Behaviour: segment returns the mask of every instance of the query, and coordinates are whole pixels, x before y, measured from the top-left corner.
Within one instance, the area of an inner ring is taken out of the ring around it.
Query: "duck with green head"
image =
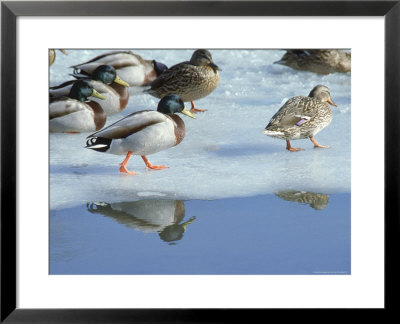
[[[120,165],[120,172],[126,173],[134,175],[136,173],[128,170],[126,166],[129,160],[132,155],[140,155],[145,163],[147,168],[158,170],[167,168],[167,166],[160,165],[158,166],[152,165],[148,160],[146,156],[169,148],[178,145],[183,139],[185,135],[185,125],[183,121],[176,113],[181,113],[195,119],[193,114],[186,109],[182,100],[178,95],[168,95],[160,100],[156,111],[148,110],[134,112],[105,128],[88,136],[86,144],[86,148],[101,152],[119,155],[126,155],[125,159]]]
[[[317,133],[330,124],[332,117],[332,111],[329,105],[337,106],[331,98],[329,89],[323,85],[318,85],[311,90],[309,97],[301,96],[297,96],[290,99],[285,103],[271,119],[269,123],[266,127],[263,133],[269,136],[286,140],[286,149],[290,151],[298,151],[302,148],[293,148],[290,143],[290,140],[310,138],[315,148],[328,148],[328,146],[321,145],[316,141],[314,137]]]
[[[71,87],[68,97],[62,97],[54,99],[50,99],[49,110],[49,128],[50,132],[65,133],[75,133],[96,131],[102,128],[106,121],[106,115],[102,107],[96,102],[88,100],[89,97],[95,97],[104,100],[105,98],[95,90],[87,80],[77,80]]]
[[[194,100],[197,100],[206,96],[216,89],[220,79],[220,73],[221,69],[214,63],[210,51],[203,49],[198,49],[193,54],[190,60],[177,64],[166,70],[155,80],[151,84],[151,88],[146,92],[158,98],[161,98],[169,94],[178,94],[184,102],[190,101],[192,105],[191,112],[199,112],[206,111],[206,109],[199,109],[195,107]]]
[[[80,75],[72,75],[78,79],[84,79],[88,81],[94,89],[105,97],[105,100],[100,101],[97,99],[92,99],[97,102],[100,103],[107,115],[112,115],[121,112],[127,106],[129,99],[128,83],[123,80],[119,77],[115,68],[109,65],[102,65],[97,67],[91,76],[79,74]],[[77,80],[71,80],[50,88],[50,98],[56,98],[62,96],[67,96],[72,86]]]
[[[73,66],[74,70],[74,73],[83,73],[91,76],[93,72],[99,65],[111,65],[116,69],[119,76],[128,83],[130,87],[137,86],[145,86],[157,78],[167,67],[162,63],[158,62],[155,60],[145,60],[139,55],[130,51],[115,51],[102,54],[86,62]]]

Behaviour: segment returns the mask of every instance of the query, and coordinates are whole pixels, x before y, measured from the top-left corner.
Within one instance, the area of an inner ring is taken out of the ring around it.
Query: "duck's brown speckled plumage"
[[[326,49],[301,49],[297,50],[287,50],[281,60],[274,63],[282,64],[297,70],[304,71],[308,71],[321,74],[327,74],[337,72],[345,73],[351,71],[351,53],[342,50]]]
[[[283,200],[295,202],[303,204],[309,204],[313,208],[317,210],[322,210],[328,205],[329,201],[329,195],[320,193],[316,193],[303,191],[293,190],[281,190],[274,193]]]
[[[193,64],[193,58],[199,50],[193,54],[191,61],[188,61],[177,64],[165,71],[155,80],[151,84],[151,88],[146,92],[158,98],[161,98],[169,94],[176,94],[180,96],[184,102],[197,100],[206,96],[216,89],[220,79],[219,68],[212,62],[211,55],[208,51],[205,51],[209,54],[210,60],[208,64],[198,65]]]
[[[264,131],[266,135],[286,140],[288,150],[300,150],[298,149],[292,149],[289,140],[310,138],[316,147],[324,147],[315,141],[314,136],[321,130],[330,124],[332,117],[332,111],[329,104],[336,106],[331,99],[329,90],[326,86],[318,85],[310,93],[308,97],[302,96],[297,96],[290,99],[285,103],[271,119]]]
[[[317,133],[325,127],[329,125],[332,119],[332,111],[328,103],[324,103],[315,98],[301,96],[297,96],[288,100],[272,118],[266,128],[269,131],[278,133],[269,136],[271,136],[283,139],[298,139],[311,138]],[[297,124],[305,117],[311,118],[299,126]]]

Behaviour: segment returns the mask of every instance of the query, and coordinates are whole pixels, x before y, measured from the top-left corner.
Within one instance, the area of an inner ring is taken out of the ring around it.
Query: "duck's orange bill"
[[[333,106],[337,107],[337,106],[330,98],[326,101]]]

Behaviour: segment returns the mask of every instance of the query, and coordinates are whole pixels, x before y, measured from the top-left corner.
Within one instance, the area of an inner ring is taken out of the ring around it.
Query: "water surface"
[[[148,200],[114,203],[92,202],[76,207],[50,211],[50,274],[350,274],[350,194],[335,194],[331,195],[289,191],[274,194],[240,198],[228,198],[209,201],[205,200]]]

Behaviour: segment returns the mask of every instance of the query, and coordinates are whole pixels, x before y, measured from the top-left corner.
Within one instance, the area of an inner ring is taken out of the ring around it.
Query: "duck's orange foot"
[[[295,148],[291,147],[286,149],[291,152],[301,151],[304,149],[300,148]]]
[[[329,148],[329,146],[320,145],[315,139],[313,136],[311,139],[310,137],[310,139],[314,145],[314,148]]]
[[[209,111],[206,109],[202,109],[194,108],[195,107],[191,108],[190,112],[193,113],[202,112]]]
[[[314,148],[329,148],[329,146],[326,146],[318,144],[319,145],[314,145]]]
[[[169,168],[168,166],[160,165],[154,165],[148,164],[150,165],[146,165],[146,168],[157,170],[160,170]]]
[[[146,157],[147,156],[142,155],[144,156],[141,156],[144,162],[145,162],[146,168],[157,170],[160,170],[168,168],[168,166],[160,165],[152,165],[148,160]]]
[[[192,113],[203,112],[207,111],[207,109],[200,109],[196,108],[194,103],[195,102],[191,101],[191,108],[190,112]]]
[[[64,133],[71,134],[79,134],[79,132],[73,131],[68,131]]]
[[[291,147],[290,141],[288,140],[286,140],[287,146],[286,144],[286,149],[291,152],[300,151],[304,149],[301,148],[295,148]]]
[[[133,171],[129,171],[126,167],[126,166],[121,163],[120,172],[122,173],[126,173],[131,175],[135,175],[137,174]]]

